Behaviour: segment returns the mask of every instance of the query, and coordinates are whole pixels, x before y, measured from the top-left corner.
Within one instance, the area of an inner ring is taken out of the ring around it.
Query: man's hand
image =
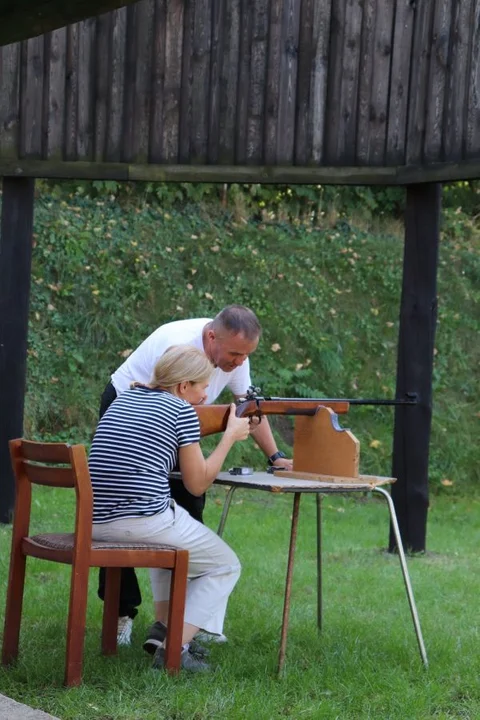
[[[272,467],[285,469],[288,470],[292,470],[293,468],[293,460],[291,459],[283,458],[279,458],[273,462]]]

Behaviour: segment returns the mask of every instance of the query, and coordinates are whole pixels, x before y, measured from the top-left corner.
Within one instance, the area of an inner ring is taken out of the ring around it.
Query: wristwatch
[[[281,451],[277,451],[268,458],[268,463],[271,467],[277,459],[286,457],[285,453]]]

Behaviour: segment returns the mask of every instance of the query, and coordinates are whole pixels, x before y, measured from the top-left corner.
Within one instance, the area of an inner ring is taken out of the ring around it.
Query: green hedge
[[[231,301],[246,304],[258,314],[264,329],[263,341],[252,359],[255,381],[266,393],[291,396],[394,397],[396,352],[403,252],[400,218],[404,192],[397,189],[289,187],[285,188],[202,185],[128,185],[106,182],[89,184],[39,185],[35,211],[35,241],[30,323],[26,430],[32,437],[63,438],[88,441],[95,426],[99,396],[112,370],[159,324],[184,317],[211,316]],[[480,475],[474,454],[479,419],[475,374],[479,359],[479,263],[476,217],[466,214],[455,202],[461,193],[470,199],[470,210],[476,207],[477,187],[471,185],[446,190],[439,276],[439,316],[434,377],[434,415],[431,460],[431,482],[444,492],[442,481],[452,481],[454,489],[470,486]],[[362,442],[362,468],[365,472],[390,473],[393,411],[387,408],[356,408],[350,412],[348,423]],[[236,449],[231,460],[263,466],[264,459],[249,443]],[[288,452],[292,433],[289,422],[276,423],[280,446]]]

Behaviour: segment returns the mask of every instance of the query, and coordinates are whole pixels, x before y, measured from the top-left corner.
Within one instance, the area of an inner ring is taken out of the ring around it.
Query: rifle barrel
[[[417,403],[417,397],[415,393],[405,399],[393,399],[357,398],[296,398],[296,400],[300,400],[308,402],[314,402],[320,405],[324,402],[334,403],[339,402],[349,403],[351,405],[389,406],[416,405]],[[256,398],[257,400],[278,401],[287,402],[295,399],[293,398],[287,398],[266,396]]]

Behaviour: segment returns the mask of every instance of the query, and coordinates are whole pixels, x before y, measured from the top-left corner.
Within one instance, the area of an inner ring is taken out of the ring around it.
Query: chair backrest
[[[31,484],[53,487],[74,488],[76,493],[76,511],[75,534],[80,534],[84,540],[90,543],[93,506],[93,496],[86,452],[84,445],[71,445],[64,443],[48,443],[29,441],[22,439],[14,439],[9,442],[12,465],[14,471],[16,484],[16,494],[14,518],[14,532],[17,537],[28,535],[29,530],[31,506]]]

